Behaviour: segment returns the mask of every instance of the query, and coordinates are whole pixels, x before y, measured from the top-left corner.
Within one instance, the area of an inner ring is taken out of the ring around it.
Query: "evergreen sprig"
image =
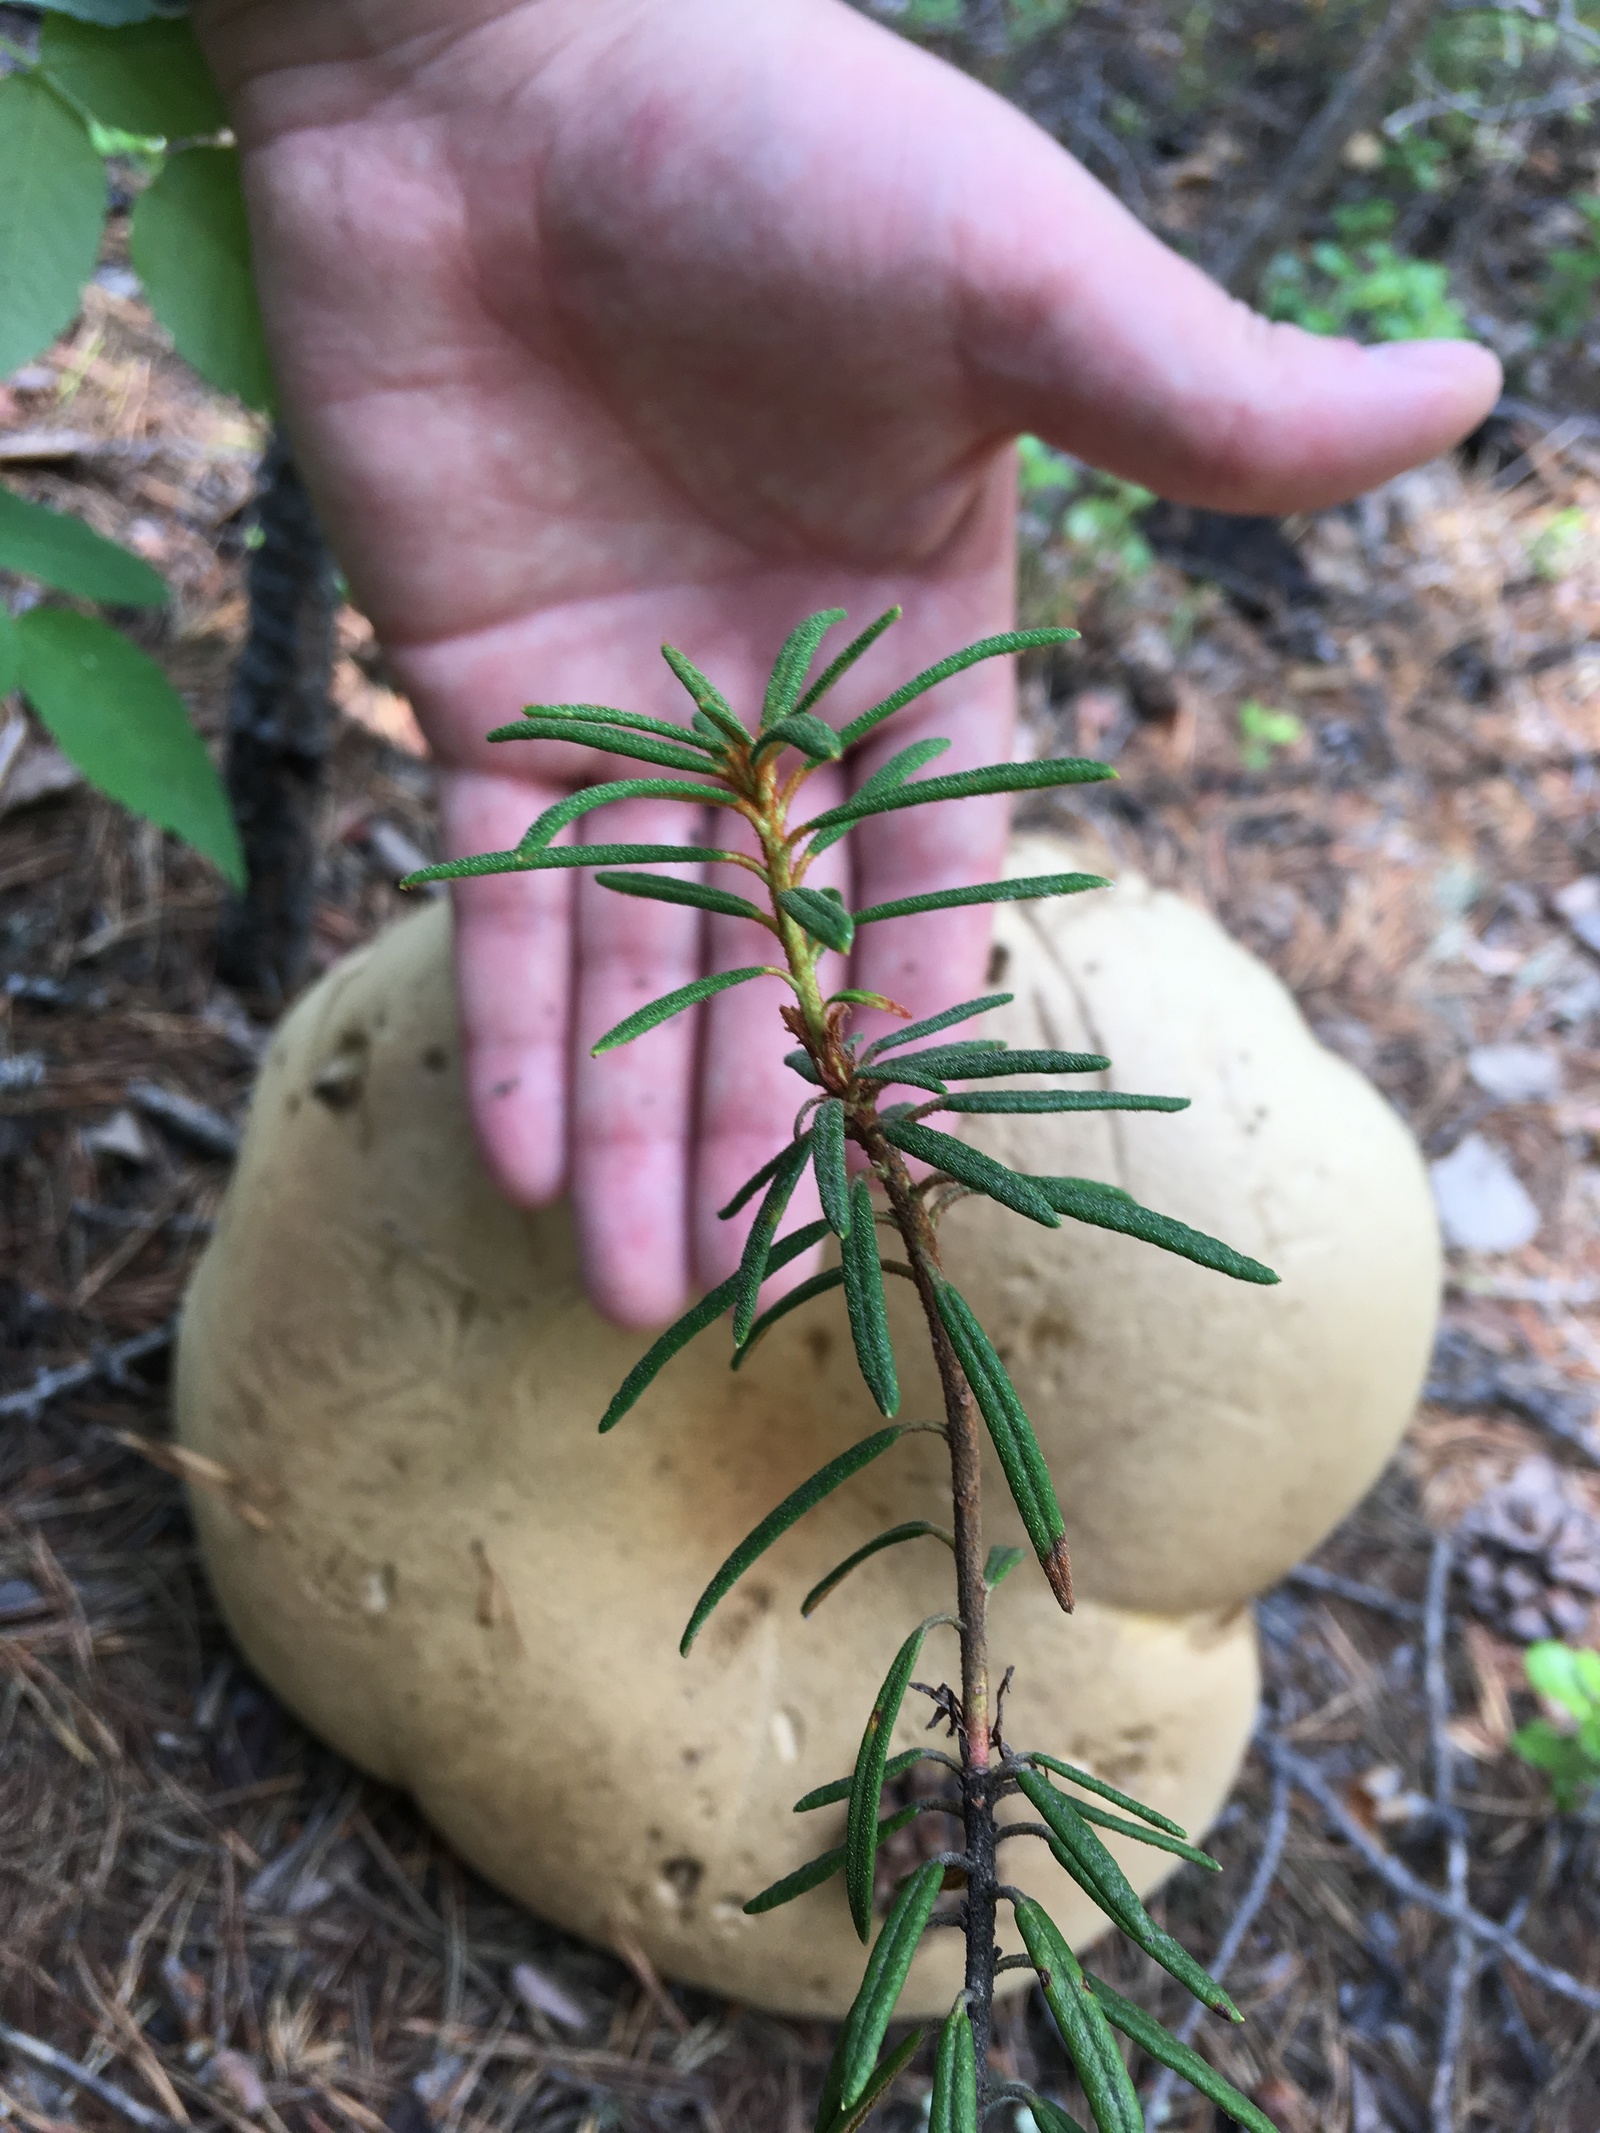
[[[960,1925],[966,1940],[966,1985],[939,2032],[929,2122],[933,2133],[974,2133],[1001,2091],[989,2070],[997,1907],[1007,1902],[1100,2133],[1138,2133],[1141,2111],[1114,2030],[1186,2079],[1252,2133],[1273,2133],[1269,2121],[1196,2052],[1083,1969],[1043,1906],[1000,1880],[1000,1838],[1039,1838],[1109,1921],[1216,2013],[1240,2019],[1227,1994],[1147,1912],[1095,1828],[1215,1868],[1174,1822],[1088,1771],[1039,1751],[1009,1751],[992,1694],[985,1618],[988,1595],[1024,1557],[1020,1548],[982,1546],[978,1450],[987,1428],[1033,1551],[1062,1609],[1073,1607],[1066,1520],[1036,1434],[997,1349],[941,1267],[937,1224],[949,1203],[974,1191],[1048,1228],[1070,1220],[1127,1236],[1248,1284],[1276,1282],[1271,1269],[1100,1180],[1029,1176],[921,1120],[928,1113],[1183,1109],[1185,1098],[1036,1085],[1109,1070],[1102,1055],[1008,1048],[993,1038],[943,1035],[1011,998],[991,993],[914,1022],[897,1003],[852,988],[824,995],[819,972],[825,954],[849,954],[859,926],[971,905],[1082,893],[1108,886],[1094,874],[1060,873],[933,890],[852,912],[838,891],[806,884],[817,856],[880,814],[963,798],[1086,783],[1114,775],[1099,762],[1064,758],[918,777],[950,743],[926,737],[890,756],[842,802],[796,825],[791,819],[815,768],[844,757],[904,706],[979,661],[1070,638],[1065,629],[1001,633],[938,662],[839,728],[816,709],[899,615],[891,608],[807,682],[837,609],[807,617],[780,649],[753,728],[683,652],[662,648],[693,709],[684,725],[595,704],[535,705],[491,740],[564,738],[681,773],[677,778],[627,777],[581,788],[545,811],[515,850],[444,862],[407,881],[593,865],[607,889],[757,920],[775,937],[774,961],[704,976],[636,1010],[594,1044],[596,1053],[625,1044],[728,988],[770,974],[788,988],[781,1019],[798,1043],[787,1059],[812,1091],[792,1135],[720,1211],[730,1218],[760,1195],[738,1271],[685,1312],[634,1364],[599,1425],[613,1428],[687,1342],[732,1311],[736,1369],[770,1326],[793,1310],[841,1290],[860,1374],[884,1417],[895,1416],[901,1395],[883,1275],[892,1271],[914,1284],[944,1391],[944,1423],[890,1425],[839,1451],[762,1519],[712,1576],[683,1636],[684,1653],[736,1579],[819,1503],[916,1430],[936,1429],[951,1452],[951,1526],[912,1519],[870,1538],[809,1590],[804,1614],[882,1549],[935,1537],[954,1553],[957,1611],[924,1620],[900,1644],[867,1720],[854,1772],[805,1796],[796,1811],[843,1805],[845,1839],[747,1901],[752,1914],[801,1898],[842,1873],[853,1923],[872,1952],[823,2087],[816,2133],[854,2133],[920,2046],[921,2031],[885,2055],[884,2039],[923,1935],[935,1923]],[[938,1690],[959,1746],[959,1796],[885,1808],[885,1788],[934,1750],[888,1751],[923,1643],[942,1626],[958,1631],[961,1687]],[[733,809],[754,830],[760,856],[684,845],[557,844],[561,831],[612,800],[644,796]],[[874,1939],[874,1887],[882,1842],[921,1812],[956,1816],[961,1840],[902,1879]],[[726,860],[752,875],[752,900],[643,867]],[[839,1260],[760,1307],[767,1281],[827,1239]],[[825,1218],[777,1238],[791,1195],[808,1165],[814,1171]],[[849,1024],[858,1005],[898,1013],[908,1024],[863,1045]],[[1044,2133],[1082,2133],[1060,2104],[1034,2097],[1030,2106]],[[1018,1794],[1040,1819],[1000,1825],[995,1809]],[[896,1232],[904,1259],[881,1258],[879,1227]],[[927,1093],[923,1104],[882,1101],[895,1084]],[[1011,1082],[1025,1075],[1035,1086],[952,1090],[949,1084]]]

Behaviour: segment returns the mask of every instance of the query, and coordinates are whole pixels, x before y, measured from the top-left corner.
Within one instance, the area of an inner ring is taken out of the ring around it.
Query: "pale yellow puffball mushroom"
[[[630,1935],[665,1974],[777,2011],[839,2015],[854,1996],[863,1961],[838,1880],[780,1910],[748,1918],[743,1900],[841,1838],[842,1808],[793,1815],[794,1799],[849,1770],[875,1692],[906,1630],[952,1604],[948,1553],[928,1540],[876,1556],[803,1621],[798,1602],[820,1575],[888,1523],[948,1515],[941,1445],[908,1437],[782,1539],[723,1604],[685,1661],[677,1638],[712,1570],[781,1496],[880,1420],[859,1382],[837,1296],[786,1318],[735,1376],[723,1327],[685,1349],[611,1436],[594,1425],[644,1341],[605,1324],[584,1299],[566,1210],[520,1214],[496,1197],[475,1155],[459,1083],[446,911],[435,905],[334,970],[292,1012],[266,1061],[237,1171],[187,1302],[177,1376],[180,1439],[235,1477],[194,1499],[208,1564],[229,1622],[251,1662],[307,1723],[367,1771],[407,1790],[463,1857],[542,1916],[604,1943]],[[1375,1096],[1313,1042],[1277,984],[1199,914],[1138,886],[1002,919],[1016,1000],[990,1031],[1120,1054],[1113,1083],[1197,1096],[1181,1118],[983,1120],[983,1139],[1033,1169],[1098,1174],[1282,1267],[1283,1290],[1250,1289],[1076,1224],[1053,1234],[965,1201],[948,1217],[949,1266],[1011,1361],[1061,1485],[1083,1598],[1065,1619],[1029,1559],[997,1591],[990,1615],[995,1672],[1015,1664],[1007,1739],[1081,1762],[1198,1832],[1226,1798],[1253,1719],[1257,1673],[1247,1594],[1315,1540],[1372,1478],[1405,1421],[1426,1345],[1436,1268],[1411,1146]],[[1045,1899],[1074,1939],[1093,1939],[1098,1915],[1037,1843],[1016,1839],[1003,1853],[1007,1877]],[[913,1969],[903,2011],[940,2013],[960,1986],[960,1936],[933,1933]],[[917,1320],[890,1284],[907,1419],[939,1412]],[[991,1539],[1023,1538],[992,1461],[984,1478]],[[1119,1839],[1112,1847],[1142,1890],[1172,1862]],[[917,1678],[955,1679],[954,1637],[934,1631]],[[910,1697],[893,1745],[925,1742],[926,1700]],[[1019,851],[1022,872],[1061,864],[1054,847]],[[1324,1127],[1343,1152],[1321,1170]]]

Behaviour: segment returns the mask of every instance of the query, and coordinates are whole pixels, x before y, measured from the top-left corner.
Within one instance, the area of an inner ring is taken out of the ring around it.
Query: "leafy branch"
[[[920,2031],[885,2056],[884,2038],[923,1934],[937,1925],[959,1926],[966,1943],[965,1987],[939,2033],[930,2123],[937,2133],[975,2133],[987,2106],[1016,2094],[1048,2133],[1082,2133],[1060,2106],[990,2079],[989,2048],[999,1906],[1009,1907],[1038,1977],[1100,2133],[1129,2133],[1143,2122],[1115,2031],[1185,2077],[1251,2133],[1271,2133],[1270,2122],[1197,2053],[1082,1969],[1043,1907],[1000,1879],[999,1844],[1040,1840],[1110,1922],[1214,2012],[1240,2020],[1226,1993],[1147,1912],[1096,1827],[1214,1869],[1176,1824],[1093,1774],[1041,1752],[1010,1749],[990,1687],[987,1600],[1022,1552],[983,1548],[980,1451],[986,1430],[1042,1572],[1064,1612],[1074,1606],[1065,1520],[1033,1425],[993,1343],[941,1265],[938,1222],[954,1199],[976,1192],[1049,1229],[1074,1220],[1117,1231],[1244,1282],[1275,1283],[1271,1269],[1096,1180],[1028,1176],[925,1122],[927,1114],[1080,1109],[1179,1110],[1184,1099],[1091,1088],[966,1089],[1025,1075],[1056,1083],[1107,1071],[1102,1055],[1008,1048],[997,1039],[945,1036],[1012,997],[991,993],[914,1023],[905,1007],[853,989],[823,993],[822,956],[848,952],[861,925],[984,902],[1078,894],[1108,885],[1078,872],[952,888],[852,912],[838,891],[807,884],[817,856],[879,814],[969,797],[1097,782],[1114,774],[1101,763],[1071,757],[919,777],[949,742],[923,739],[890,758],[844,802],[805,818],[806,781],[937,684],[979,661],[1070,638],[1064,629],[1011,632],[985,639],[928,668],[837,731],[815,714],[830,689],[898,617],[891,608],[807,685],[808,672],[839,610],[809,616],[780,649],[754,729],[679,650],[662,648],[694,708],[686,727],[599,705],[539,705],[491,739],[564,738],[662,766],[675,774],[588,786],[544,814],[515,850],[449,861],[410,876],[407,886],[486,873],[593,865],[603,887],[754,919],[774,937],[775,960],[703,977],[641,1008],[595,1042],[596,1054],[629,1042],[718,992],[766,977],[787,990],[778,1014],[797,1045],[787,1058],[808,1093],[790,1138],[720,1210],[729,1219],[760,1196],[739,1269],[665,1331],[626,1376],[599,1427],[614,1428],[683,1346],[731,1310],[735,1369],[776,1320],[841,1289],[859,1371],[887,1425],[840,1452],[770,1512],[715,1571],[681,1638],[684,1654],[741,1576],[810,1510],[916,1431],[939,1434],[950,1459],[951,1523],[914,1520],[879,1533],[811,1588],[806,1615],[864,1560],[888,1547],[935,1538],[954,1556],[955,1611],[927,1618],[903,1639],[867,1718],[853,1773],[797,1802],[797,1812],[844,1803],[846,1840],[750,1899],[746,1911],[763,1913],[842,1876],[852,1920],[871,1953],[824,2085],[816,2133],[854,2133],[916,2050]],[[958,1749],[959,1797],[882,1813],[885,1784],[933,1751],[887,1752],[925,1640],[943,1627],[958,1633],[961,1687],[933,1692]],[[750,826],[759,856],[670,845],[556,845],[556,833],[608,800],[644,794],[730,810]],[[943,1394],[943,1422],[896,1424],[901,1392],[883,1283],[889,1273],[914,1285]],[[924,1811],[959,1819],[960,1841],[904,1879],[874,1935],[873,1878],[883,1840]],[[691,858],[734,860],[761,886],[762,901],[638,869]],[[831,1236],[839,1262],[760,1309],[768,1278]],[[825,1217],[779,1237],[793,1191],[810,1167]],[[909,1025],[869,1042],[851,1028],[859,1005],[888,1009]],[[998,1806],[1018,1796],[1038,1820],[999,1823]],[[879,1228],[896,1236],[903,1257],[882,1257]],[[921,1105],[887,1097],[897,1086],[926,1093]]]

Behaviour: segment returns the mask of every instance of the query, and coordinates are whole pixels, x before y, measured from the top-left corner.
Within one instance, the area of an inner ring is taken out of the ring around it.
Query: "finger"
[[[992,104],[982,125],[967,125],[954,149],[962,164],[951,176],[953,247],[963,263],[967,353],[986,389],[988,408],[1004,427],[1029,431],[1174,500],[1240,512],[1276,513],[1322,507],[1360,492],[1451,445],[1487,415],[1500,390],[1500,367],[1487,349],[1462,341],[1393,342],[1367,348],[1262,319],[1161,243],[1049,138]]]
[[[757,981],[718,997],[708,1004],[698,1095],[699,1135],[695,1158],[694,1232],[696,1277],[707,1286],[726,1278],[737,1266],[760,1196],[727,1222],[716,1215],[747,1178],[789,1139],[796,1114],[812,1091],[783,1061],[798,1039],[784,1027],[778,1010],[794,998],[786,986]],[[711,969],[728,969],[755,962],[784,961],[772,935],[747,920],[713,919],[709,947]],[[828,769],[808,779],[796,818],[820,811],[844,797],[844,778]],[[786,1232],[816,1218],[820,1205],[809,1169],[797,1184],[783,1228]],[[806,886],[848,888],[843,846],[834,846],[806,876]],[[748,874],[726,866],[717,870],[718,884],[760,902],[765,894]],[[793,1263],[774,1279],[768,1301],[817,1269],[814,1253]],[[828,953],[818,967],[824,994],[845,982],[844,958]],[[753,849],[748,830],[741,824],[742,839],[731,848]]]
[[[566,1173],[572,874],[553,872],[482,877],[453,883],[455,981],[462,1031],[464,1077],[473,1125],[489,1173],[503,1194],[521,1205],[544,1205],[561,1195]],[[445,849],[452,854],[503,850],[515,845],[538,814],[561,795],[558,788],[480,772],[442,773],[439,797]]]
[[[584,874],[576,890],[571,1164],[575,1221],[587,1288],[598,1307],[623,1326],[648,1327],[670,1320],[686,1300],[689,1271],[687,1192],[696,1014],[683,1012],[633,1042],[593,1059],[589,1048],[627,1015],[701,974],[701,914],[690,908],[612,893]],[[700,811],[657,801],[629,801],[596,811],[582,822],[585,841],[692,842],[704,826]]]

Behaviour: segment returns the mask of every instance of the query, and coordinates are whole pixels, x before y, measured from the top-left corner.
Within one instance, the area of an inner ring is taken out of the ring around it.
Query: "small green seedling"
[[[1238,712],[1241,764],[1247,771],[1260,772],[1270,767],[1278,751],[1292,746],[1303,737],[1304,728],[1301,720],[1291,712],[1270,707],[1252,698],[1240,705]]]
[[[1570,1812],[1586,1803],[1600,1779],[1600,1652],[1548,1640],[1530,1646],[1524,1658],[1528,1681],[1541,1698],[1562,1715],[1556,1723],[1542,1716],[1522,1726],[1511,1739],[1514,1752],[1548,1776],[1555,1803],[1562,1812]]]

